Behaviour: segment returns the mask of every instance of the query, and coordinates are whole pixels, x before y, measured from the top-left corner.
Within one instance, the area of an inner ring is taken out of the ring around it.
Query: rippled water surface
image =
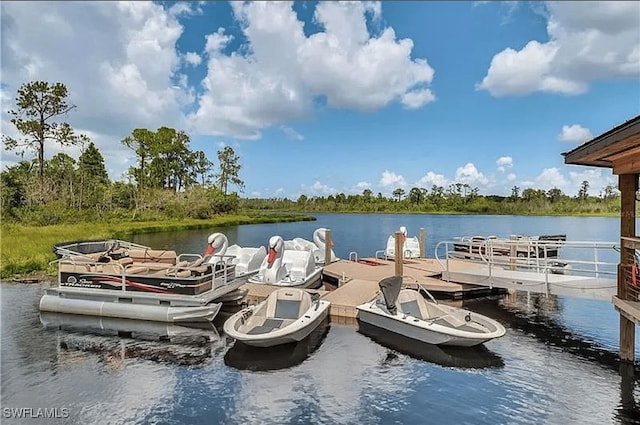
[[[585,424],[640,423],[636,401],[640,395],[634,379],[620,373],[616,354],[618,342],[618,316],[609,302],[525,294],[465,302],[465,307],[500,320],[508,330],[506,336],[470,350],[447,349],[417,344],[381,332],[349,326],[325,324],[302,343],[263,351],[236,345],[219,330],[224,317],[216,318],[218,328],[196,329],[137,327],[135,333],[118,336],[109,329],[109,324],[75,318],[38,315],[38,303],[44,285],[4,284],[1,288],[1,381],[2,423],[108,423],[281,424],[296,423],[361,424]],[[437,241],[464,234],[565,233],[573,240],[615,240],[619,223],[614,219],[358,215],[348,216],[318,215],[318,222],[247,226],[224,229],[233,242],[257,246],[273,235],[310,237],[314,228],[324,225],[332,229],[338,255],[344,258],[352,250],[366,256],[383,247],[386,237],[404,223],[412,235],[421,226],[427,230],[428,254]],[[136,236],[135,241],[158,247],[165,245],[181,252],[202,252],[208,231]],[[64,408],[67,418],[14,420],[7,416],[11,408]],[[180,336],[159,342],[158,335],[170,333]]]

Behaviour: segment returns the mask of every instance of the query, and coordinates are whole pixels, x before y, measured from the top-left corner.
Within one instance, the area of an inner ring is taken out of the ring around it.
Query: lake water
[[[507,335],[473,350],[459,350],[420,345],[380,333],[365,336],[354,327],[326,324],[299,345],[262,351],[240,349],[216,328],[193,331],[197,335],[169,341],[153,340],[163,329],[150,329],[146,337],[118,337],[107,331],[80,332],[43,326],[37,308],[43,285],[2,284],[1,290],[1,423],[282,424],[573,424],[640,423],[639,390],[634,379],[618,372],[618,315],[609,302],[521,293],[497,298],[467,301],[465,307],[499,320],[507,329]],[[250,247],[265,244],[271,235],[310,238],[315,227],[331,228],[337,256],[345,258],[354,250],[362,257],[384,248],[388,236],[404,224],[412,237],[421,227],[427,232],[427,256],[432,256],[436,242],[463,235],[566,234],[568,240],[595,241],[617,241],[620,221],[614,218],[318,214],[315,222],[257,225],[134,236],[131,241],[181,252],[203,252],[209,232],[224,231],[232,242]],[[59,419],[41,419],[45,408]],[[15,420],[16,409],[30,418]],[[221,326],[222,316],[214,324]]]

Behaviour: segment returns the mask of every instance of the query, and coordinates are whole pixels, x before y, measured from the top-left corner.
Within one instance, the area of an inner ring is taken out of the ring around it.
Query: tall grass
[[[206,220],[187,219],[177,220],[109,223],[90,223],[62,224],[46,226],[31,226],[13,223],[1,223],[0,228],[0,278],[7,278],[25,275],[32,273],[44,273],[52,275],[56,273],[56,266],[49,263],[56,258],[52,250],[54,244],[66,241],[119,238],[123,239],[133,234],[149,233],[167,231],[208,228],[216,226],[221,226],[314,220],[311,216],[299,214],[282,215],[278,214],[264,214],[256,215],[241,214],[237,215],[225,215]]]

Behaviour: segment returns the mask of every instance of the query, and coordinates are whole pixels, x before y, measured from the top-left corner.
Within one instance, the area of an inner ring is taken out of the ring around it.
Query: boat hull
[[[400,313],[394,316],[390,315],[376,305],[364,304],[357,307],[359,320],[364,323],[422,342],[435,345],[469,347],[478,345],[503,335],[499,333],[494,333],[480,334],[476,332],[468,332],[457,330],[453,332],[448,331],[445,327],[439,326],[432,322],[421,320],[409,315],[404,315]]]
[[[48,294],[44,294],[41,298],[39,307],[41,311],[58,313],[75,314],[93,316],[175,323],[211,322],[219,312],[222,303],[212,303],[200,306],[174,306],[163,304],[145,304],[74,298],[70,298]]]

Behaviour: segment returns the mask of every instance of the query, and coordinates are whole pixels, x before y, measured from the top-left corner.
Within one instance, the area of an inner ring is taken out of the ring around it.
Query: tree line
[[[0,208],[3,220],[42,225],[76,221],[112,220],[148,220],[168,218],[209,218],[217,214],[235,212],[239,209],[314,212],[410,212],[435,213],[502,214],[614,214],[620,211],[619,193],[614,186],[608,186],[597,196],[588,196],[589,182],[583,181],[579,192],[573,196],[563,193],[558,187],[547,190],[513,187],[510,196],[481,195],[478,188],[462,183],[453,183],[446,187],[434,185],[429,190],[423,187],[397,188],[387,197],[366,188],[360,194],[337,194],[309,197],[301,194],[295,201],[285,198],[260,199],[240,198],[238,193],[243,191],[244,183],[240,177],[240,159],[231,147],[224,147],[217,152],[218,167],[203,152],[190,149],[190,137],[186,132],[167,127],[159,127],[156,131],[138,127],[120,141],[135,154],[136,163],[128,169],[122,181],[110,181],[101,152],[92,140],[61,119],[77,108],[68,102],[68,90],[64,84],[36,81],[23,84],[17,91],[16,109],[9,111],[11,121],[21,136],[16,138],[3,134],[2,140],[6,149],[19,152],[34,151],[34,159],[21,161],[0,172]],[[45,161],[45,148],[53,143],[63,146],[79,145],[81,153],[77,159],[60,152]]]
[[[33,150],[35,159],[21,161],[0,172],[0,205],[3,220],[12,220],[35,224],[53,224],[69,221],[120,218],[138,219],[179,218],[209,218],[216,214],[237,211],[239,198],[237,192],[230,192],[234,187],[242,192],[244,184],[239,175],[241,168],[239,158],[231,147],[225,146],[217,152],[218,167],[203,152],[191,150],[189,134],[172,128],[160,127],[155,131],[138,127],[120,142],[133,151],[137,162],[126,171],[124,181],[110,181],[103,156],[93,141],[86,135],[77,133],[73,127],[61,119],[77,108],[68,101],[69,92],[64,84],[34,81],[22,85],[17,91],[16,109],[9,111],[12,123],[19,133],[19,137],[1,136],[5,148],[23,154]],[[57,153],[50,160],[45,160],[45,148],[54,143],[63,146],[79,146],[81,152],[77,160],[65,153]]]
[[[514,186],[510,196],[484,195],[479,194],[479,189],[466,184],[454,183],[446,187],[433,185],[430,191],[421,187],[412,187],[408,192],[402,188],[396,188],[388,198],[381,193],[374,194],[371,189],[364,189],[361,194],[352,194],[338,193],[334,195],[309,197],[303,194],[294,201],[286,198],[258,199],[241,199],[240,204],[242,208],[269,210],[320,212],[372,212],[445,213],[478,214],[510,214],[517,215],[538,214],[542,215],[583,214],[615,214],[620,212],[620,194],[614,186],[606,186],[598,196],[588,196],[589,181],[583,181],[577,194],[573,196],[564,193],[558,187],[547,190],[528,188],[521,191],[519,187]]]

